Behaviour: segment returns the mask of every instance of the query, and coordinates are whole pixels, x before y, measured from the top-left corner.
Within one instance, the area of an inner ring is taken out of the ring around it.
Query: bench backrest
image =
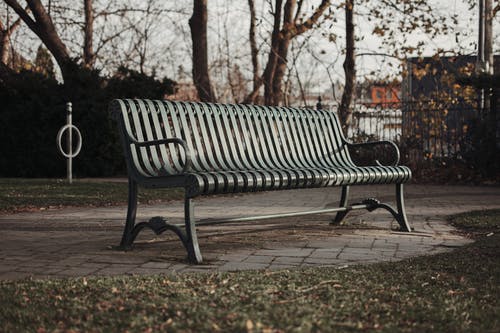
[[[333,112],[285,107],[273,107],[250,105],[242,105],[131,99],[122,99],[112,101],[110,108],[121,124],[126,146],[126,155],[129,167],[133,167],[138,174],[147,177],[162,174],[175,175],[181,172],[184,153],[182,148],[174,144],[147,147],[137,147],[126,140],[126,132],[139,142],[170,138],[180,138],[184,140],[192,154],[192,167],[195,172],[206,172],[222,170],[287,169],[309,169],[336,166],[354,166],[349,155],[337,116]]]

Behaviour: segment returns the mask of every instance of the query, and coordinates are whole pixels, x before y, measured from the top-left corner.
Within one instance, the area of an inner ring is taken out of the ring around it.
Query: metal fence
[[[360,141],[373,138],[378,139],[390,140],[398,142],[401,140],[402,130],[402,112],[401,108],[393,108],[371,107],[361,104],[356,105],[352,114],[350,125],[347,132],[347,136],[354,141]]]
[[[476,109],[466,104],[452,104],[433,101],[427,102],[401,103],[368,106],[361,104],[355,105],[347,135],[352,141],[381,140],[391,140],[397,142],[407,153],[411,153],[413,159],[423,159],[444,157],[455,158],[461,158],[467,147],[477,115]]]

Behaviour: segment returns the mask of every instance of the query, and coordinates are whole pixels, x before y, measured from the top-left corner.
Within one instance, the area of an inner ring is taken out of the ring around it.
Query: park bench
[[[301,108],[183,102],[137,99],[116,99],[110,105],[110,112],[119,125],[129,177],[128,211],[120,248],[130,248],[140,231],[147,227],[159,234],[167,230],[175,232],[186,248],[190,262],[201,263],[202,259],[195,226],[204,224],[255,220],[265,218],[336,212],[333,223],[340,223],[349,211],[356,209],[366,209],[370,211],[379,208],[387,209],[399,224],[400,231],[410,231],[411,227],[406,217],[403,194],[403,184],[411,178],[411,169],[399,165],[399,151],[396,145],[390,141],[351,143],[344,138],[338,118],[334,112]],[[342,190],[338,207],[305,212],[299,212],[253,217],[228,218],[217,221],[194,221],[193,197],[219,194],[339,186]],[[138,185],[147,188],[183,187],[185,191],[184,224],[171,224],[161,217],[153,217],[148,222],[135,223],[137,206]],[[348,205],[349,185],[396,184],[396,209],[371,197],[357,204]],[[370,166],[357,166],[351,157],[350,150],[376,146],[387,147],[393,155],[393,162],[383,166],[377,158]]]

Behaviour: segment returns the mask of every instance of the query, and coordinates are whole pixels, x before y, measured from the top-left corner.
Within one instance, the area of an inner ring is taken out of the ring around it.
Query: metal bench
[[[389,141],[382,141],[354,144],[344,138],[337,116],[332,112],[284,107],[273,107],[250,105],[238,105],[132,99],[117,99],[110,104],[110,111],[119,124],[129,176],[129,196],[126,222],[120,246],[129,249],[141,229],[148,227],[158,234],[170,230],[176,233],[187,250],[189,260],[194,263],[202,262],[195,226],[203,224],[255,220],[266,218],[337,212],[332,223],[340,223],[349,211],[356,209],[366,209],[370,211],[379,208],[387,209],[399,224],[401,231],[410,231],[411,227],[406,217],[403,196],[403,184],[411,178],[411,169],[399,165],[399,151],[396,145]],[[342,190],[339,207],[313,211],[228,219],[216,221],[194,221],[193,197],[213,194],[340,186]],[[138,185],[148,188],[184,187],[185,191],[185,223],[176,225],[167,223],[163,217],[154,217],[147,222],[135,223],[136,218]],[[352,205],[348,205],[349,185],[396,184],[396,209],[373,198]],[[350,149],[384,145],[394,153],[394,161],[389,165],[383,165],[377,160],[370,166],[356,166],[351,158]]]

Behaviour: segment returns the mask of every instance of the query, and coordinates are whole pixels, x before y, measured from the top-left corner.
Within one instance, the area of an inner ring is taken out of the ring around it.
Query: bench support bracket
[[[341,196],[339,208],[346,208],[346,210],[340,211],[337,214],[331,224],[339,224],[344,219],[347,214],[352,208],[360,205],[364,205],[366,209],[370,212],[375,210],[381,208],[385,209],[391,213],[398,223],[401,231],[405,231],[408,232],[412,230],[410,225],[406,216],[404,201],[403,190],[403,184],[396,184],[396,199],[397,209],[395,209],[391,206],[387,204],[382,203],[378,200],[374,198],[368,198],[362,201],[361,203],[350,206],[347,205],[348,199],[349,190],[349,186],[343,186]]]
[[[185,226],[169,224],[163,217],[157,216],[152,218],[146,222],[135,223],[137,208],[137,184],[133,181],[129,179],[129,199],[126,224],[120,245],[120,249],[130,249],[136,238],[142,229],[148,228],[155,232],[155,234],[159,235],[168,230],[173,231],[179,238],[185,247],[188,254],[188,260],[193,263],[202,263],[202,258],[199,247],[194,219],[194,212],[192,199],[186,198],[184,210],[185,214]]]

